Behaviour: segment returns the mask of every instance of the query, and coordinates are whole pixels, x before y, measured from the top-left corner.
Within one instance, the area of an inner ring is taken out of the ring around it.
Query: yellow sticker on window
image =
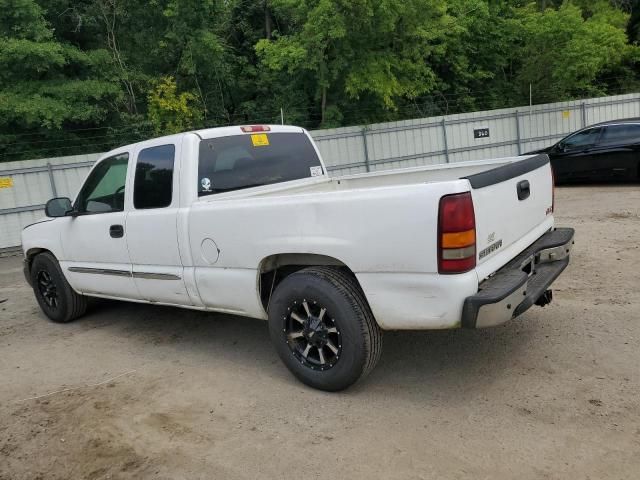
[[[269,146],[269,140],[267,134],[252,134],[251,137],[252,143],[254,147],[265,146]]]
[[[0,188],[12,188],[13,186],[13,179],[10,177],[0,177]]]

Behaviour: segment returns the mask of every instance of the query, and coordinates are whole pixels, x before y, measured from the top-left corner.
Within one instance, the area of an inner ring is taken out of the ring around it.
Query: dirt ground
[[[575,227],[577,234],[572,263],[554,286],[554,302],[543,309],[535,306],[521,318],[492,330],[386,333],[381,363],[367,380],[340,394],[321,393],[299,384],[281,364],[269,342],[266,323],[257,320],[117,302],[97,302],[86,317],[65,326],[46,321],[22,277],[20,257],[0,259],[0,302],[0,346],[0,479],[263,479],[272,478],[375,479],[640,479],[640,186],[604,186],[557,189],[557,224]]]

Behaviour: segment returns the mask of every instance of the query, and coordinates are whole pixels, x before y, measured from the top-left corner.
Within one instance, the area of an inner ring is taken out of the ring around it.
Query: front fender
[[[61,230],[63,226],[65,218],[48,219],[29,225],[22,230],[22,248],[25,256],[25,260],[29,261],[38,253],[42,251],[50,251],[59,261],[64,259],[64,251],[61,244]]]

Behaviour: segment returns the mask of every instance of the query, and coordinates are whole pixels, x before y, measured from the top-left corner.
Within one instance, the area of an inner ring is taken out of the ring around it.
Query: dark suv
[[[640,118],[604,122],[587,127],[572,134],[550,147],[532,152],[528,154],[545,153],[550,157],[557,183],[588,181],[640,181]]]

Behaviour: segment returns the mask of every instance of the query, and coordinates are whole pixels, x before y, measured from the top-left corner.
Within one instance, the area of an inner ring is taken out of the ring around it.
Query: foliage
[[[608,86],[607,79],[624,75],[633,72],[632,65],[640,59],[637,47],[629,45],[624,28],[629,16],[603,2],[599,2],[600,8],[585,19],[581,9],[571,4],[564,4],[558,9],[548,9],[540,13],[531,8],[523,9],[520,13],[520,21],[522,26],[523,60],[516,78],[522,89],[532,83],[534,91],[539,92],[538,100],[542,101],[565,100],[580,95],[593,96],[605,94]]]
[[[640,44],[640,0],[633,0],[629,22],[627,29],[628,36],[630,42],[635,42],[636,44]]]
[[[98,151],[152,136],[208,126],[279,121],[282,107],[286,122],[311,128],[332,127],[527,104],[531,87],[535,103],[633,91],[640,87],[640,0],[91,0],[0,0],[0,161]]]
[[[30,155],[39,155],[41,149],[17,141],[24,136],[36,132],[42,137],[58,143],[64,136],[63,127],[69,127],[99,124],[111,120],[112,105],[122,94],[119,87],[101,78],[104,58],[100,50],[83,51],[72,45],[60,42],[54,37],[53,32],[44,19],[42,8],[32,0],[0,0],[0,24],[2,29],[0,39],[0,138],[2,142],[16,145],[13,151],[26,152]],[[61,141],[58,146],[65,148]]]
[[[297,28],[290,33],[278,37],[273,40],[261,39],[256,46],[258,55],[267,67],[276,70],[286,70],[289,75],[305,77],[313,90],[314,98],[320,102],[321,125],[326,126],[326,104],[341,106],[369,95],[381,109],[395,109],[398,98],[412,99],[435,88],[436,79],[428,57],[437,50],[448,25],[444,0],[319,0],[303,2],[292,0],[277,0],[272,3],[275,12],[293,12]]]
[[[177,88],[175,80],[171,77],[164,77],[158,83],[154,89],[150,92],[148,100],[148,116],[150,121],[154,128],[156,134],[172,134],[191,129],[194,127],[201,118],[201,111],[193,106],[197,99],[194,94],[187,92],[177,93]]]

